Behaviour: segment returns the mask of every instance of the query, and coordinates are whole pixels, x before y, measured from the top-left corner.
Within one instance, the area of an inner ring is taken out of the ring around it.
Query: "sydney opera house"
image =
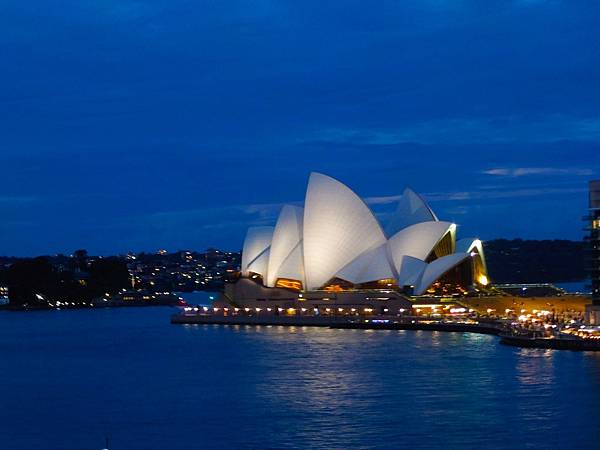
[[[315,308],[330,304],[374,310],[378,312],[410,306],[420,296],[464,295],[484,288],[488,283],[485,260],[481,240],[474,238],[456,239],[456,224],[440,220],[419,195],[408,188],[404,191],[393,214],[384,224],[379,221],[365,202],[347,186],[333,178],[319,173],[311,173],[303,207],[291,205],[283,206],[275,225],[249,228],[243,247],[240,278],[226,287],[225,297],[230,303],[242,306],[275,305],[284,308],[297,307],[300,301]]]

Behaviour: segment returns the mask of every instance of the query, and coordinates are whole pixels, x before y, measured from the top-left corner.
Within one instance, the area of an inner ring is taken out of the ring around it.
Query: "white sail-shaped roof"
[[[302,238],[303,208],[286,204],[282,209],[278,218],[273,235],[268,264],[268,271],[266,284],[271,287],[275,286],[276,280],[281,277],[278,273],[280,267],[284,261],[298,244]]]
[[[259,274],[264,278],[267,274],[268,268],[268,262],[269,258],[270,248],[267,248],[252,261],[248,265],[248,269],[247,267],[248,272]]]
[[[415,286],[428,265],[425,261],[406,255],[400,256],[399,266],[401,271],[398,274],[398,286]]]
[[[484,270],[487,274],[487,267],[483,247],[482,241],[477,238],[464,238],[456,241],[456,248],[455,252],[457,253],[461,252],[466,253],[476,252],[479,256]]]
[[[282,263],[277,272],[277,277],[275,280],[276,283],[277,278],[283,278],[301,281],[304,287],[305,285],[305,278],[303,262],[303,249],[302,242],[301,240]]]
[[[244,243],[241,267],[244,276],[256,273],[262,275],[264,285],[275,288],[279,279],[299,280],[304,290],[320,289],[335,276],[357,285],[384,279],[395,279],[399,286],[414,286],[414,294],[421,295],[440,277],[470,256],[474,281],[484,286],[488,283],[483,247],[480,239],[468,238],[455,242],[456,225],[440,221],[422,198],[410,189],[404,191],[396,211],[386,229],[386,234],[368,206],[350,189],[339,181],[320,173],[311,173],[307,189],[304,208],[287,205],[282,208],[275,227],[254,227],[249,229]]]
[[[384,279],[396,279],[396,275],[388,257],[388,248],[387,243],[366,252],[359,256],[339,271],[337,277],[355,284],[359,284]]]
[[[382,245],[387,241],[378,222],[366,204],[350,189],[339,181],[319,173],[312,173],[310,177],[305,200],[304,223],[304,262],[307,290],[316,289],[322,286],[345,266],[366,251]]]
[[[385,227],[386,235],[392,236],[401,230],[412,225],[423,222],[438,221],[438,218],[428,205],[419,195],[409,188],[406,188],[403,193],[399,201],[396,209]]]
[[[430,221],[412,225],[400,231],[390,238],[389,242],[390,250],[395,267],[398,273],[402,273],[403,256],[410,256],[424,261],[440,240],[449,232],[453,233],[455,229],[455,225],[449,222],[437,221]]]
[[[423,294],[432,284],[450,270],[471,257],[469,253],[454,253],[453,254],[442,257],[435,260],[428,264],[419,282],[417,287],[415,287],[414,294],[419,295]]]
[[[274,227],[268,226],[262,226],[260,227],[252,227],[248,229],[244,243],[242,254],[241,269],[242,275],[248,276],[248,265],[270,246],[274,229]]]

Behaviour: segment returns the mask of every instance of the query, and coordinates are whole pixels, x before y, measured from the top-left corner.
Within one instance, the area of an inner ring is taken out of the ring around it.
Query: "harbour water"
[[[294,327],[193,326],[169,325],[170,307],[26,312],[0,312],[0,449],[101,449],[108,435],[112,449],[308,448],[596,448],[600,439],[597,410],[600,403],[600,354],[592,353],[512,348],[498,345],[496,336],[437,332],[346,330]]]
[[[218,298],[220,294],[218,292],[204,291],[196,291],[192,292],[176,292],[175,294],[184,299],[188,304],[193,305],[210,306],[214,300]]]
[[[579,293],[590,294],[591,290],[591,280],[588,279],[584,280],[571,282],[553,283],[558,287],[563,289],[569,293]]]

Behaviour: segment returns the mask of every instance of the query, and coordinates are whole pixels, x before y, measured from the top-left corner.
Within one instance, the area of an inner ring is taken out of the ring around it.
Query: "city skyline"
[[[358,2],[338,4],[263,2],[206,5],[198,9],[182,1],[90,4],[70,1],[57,12],[51,5],[24,6],[21,2],[6,1],[0,21],[5,38],[0,47],[11,62],[2,73],[0,127],[3,143],[0,158],[4,179],[1,197],[0,255],[28,256],[86,249],[95,254],[216,247],[237,252],[249,226],[273,223],[283,203],[300,204],[309,172],[320,171],[344,180],[382,217],[391,212],[405,187],[416,189],[442,216],[457,223],[462,234],[483,238],[581,239],[584,234],[581,218],[587,212],[587,181],[600,177],[600,125],[599,50],[588,43],[598,39],[597,22],[600,5],[525,0],[509,2],[450,2],[386,3],[374,10]]]

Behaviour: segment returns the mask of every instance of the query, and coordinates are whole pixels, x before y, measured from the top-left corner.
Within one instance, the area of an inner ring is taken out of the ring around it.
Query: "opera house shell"
[[[481,240],[473,238],[456,240],[456,225],[439,219],[419,195],[408,188],[404,191],[392,216],[385,224],[380,223],[367,204],[347,186],[333,178],[319,173],[311,173],[303,207],[288,205],[283,207],[274,227],[254,227],[249,229],[243,246],[241,276],[261,283],[266,288],[284,288],[302,292],[327,290],[369,290],[378,289],[395,290],[415,296],[433,294],[446,290],[465,293],[470,289],[484,286],[488,283],[485,260]]]

